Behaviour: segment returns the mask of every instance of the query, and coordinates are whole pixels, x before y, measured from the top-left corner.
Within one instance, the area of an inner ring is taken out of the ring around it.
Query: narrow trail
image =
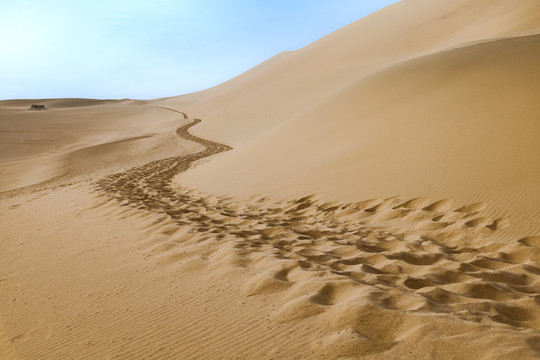
[[[226,145],[197,137],[189,133],[188,129],[202,121],[199,119],[195,119],[190,123],[177,129],[176,132],[179,137],[195,142],[204,146],[204,150],[194,153],[181,156],[166,158],[155,161],[130,169],[126,171],[108,176],[97,182],[99,188],[113,194],[118,200],[126,200],[131,203],[152,211],[162,211],[173,218],[177,216],[169,202],[174,201],[184,201],[188,199],[177,193],[170,188],[170,183],[173,177],[187,170],[195,161],[233,149]],[[186,118],[185,114],[180,112]]]
[[[178,226],[186,226],[194,237],[207,237],[220,244],[232,244],[240,266],[262,266],[260,259],[272,258],[278,263],[263,269],[266,275],[247,285],[246,294],[252,295],[291,290],[305,280],[297,272],[308,273],[319,279],[327,277],[326,284],[307,297],[301,290],[302,308],[295,299],[289,310],[295,314],[309,308],[305,317],[325,311],[346,298],[340,298],[344,288],[357,288],[382,311],[396,311],[409,314],[436,313],[455,316],[464,320],[519,330],[527,327],[535,339],[540,337],[540,236],[527,237],[511,244],[485,242],[485,238],[496,238],[497,231],[505,222],[501,219],[490,219],[483,216],[481,203],[452,209],[448,200],[429,202],[423,199],[402,199],[396,197],[351,203],[321,202],[314,196],[275,203],[264,197],[245,202],[238,202],[230,197],[204,196],[188,189],[172,188],[170,182],[175,175],[185,171],[196,161],[230,150],[229,146],[191,135],[188,130],[202,120],[196,119],[177,130],[178,136],[205,146],[204,150],[191,154],[158,160],[105,178],[97,182],[97,189],[127,205],[164,215]],[[359,324],[351,323],[346,326],[358,328]],[[170,244],[169,249],[182,244]]]

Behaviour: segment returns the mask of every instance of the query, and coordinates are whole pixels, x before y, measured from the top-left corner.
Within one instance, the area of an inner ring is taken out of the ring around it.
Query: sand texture
[[[518,7],[505,0],[404,0],[331,34],[302,49],[284,53],[215,88],[183,96],[145,101],[68,99],[0,100],[0,359],[540,359],[540,85],[540,0],[523,0]],[[45,104],[47,111],[26,111],[31,104]]]

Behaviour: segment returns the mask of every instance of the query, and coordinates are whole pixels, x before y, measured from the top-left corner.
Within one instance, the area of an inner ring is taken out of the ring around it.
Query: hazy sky
[[[398,0],[146,0],[0,0],[0,99],[23,98],[77,97],[100,98],[152,98],[178,95],[211,87],[239,74],[282,51],[298,49],[323,36]]]

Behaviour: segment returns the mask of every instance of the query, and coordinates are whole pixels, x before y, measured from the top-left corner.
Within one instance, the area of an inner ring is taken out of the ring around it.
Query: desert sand
[[[29,99],[0,101],[0,359],[533,359],[540,357],[540,101],[540,0],[522,0],[518,6],[505,0],[403,0],[296,51],[282,53],[237,77],[208,90],[182,96],[150,100]],[[30,104],[45,104],[47,111],[27,111]]]

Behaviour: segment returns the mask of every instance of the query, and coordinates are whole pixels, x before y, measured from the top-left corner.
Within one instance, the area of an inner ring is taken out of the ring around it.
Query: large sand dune
[[[434,199],[453,199],[458,207],[468,202],[485,202],[490,210],[511,219],[513,231],[540,233],[539,223],[532,220],[539,217],[540,138],[538,95],[540,91],[540,68],[536,65],[540,54],[540,36],[527,36],[472,45],[422,57],[392,66],[352,84],[342,91],[298,117],[292,119],[217,161],[200,167],[180,177],[180,182],[212,192],[240,195],[259,193],[271,193],[277,197],[323,192],[328,199],[357,200],[398,195],[406,197],[428,197]],[[220,181],[212,181],[219,174]]]
[[[540,109],[537,98],[540,93],[540,1],[524,0],[517,6],[505,0],[404,0],[327,36],[298,51],[284,53],[215,88],[178,97],[145,101],[68,99],[0,101],[0,357],[8,359],[165,359],[338,359],[532,359],[540,357],[540,144]],[[45,111],[26,111],[31,103],[47,105]]]
[[[373,73],[404,61],[471,43],[537,33],[540,29],[540,15],[538,0],[522,0],[518,7],[505,0],[437,0],[408,0],[400,2],[345,27],[299,50],[280,54],[262,64],[231,80],[213,88],[201,92],[163,100],[163,103],[205,120],[197,129],[197,133],[237,146],[250,141],[282,123],[318,105],[333,95]]]

